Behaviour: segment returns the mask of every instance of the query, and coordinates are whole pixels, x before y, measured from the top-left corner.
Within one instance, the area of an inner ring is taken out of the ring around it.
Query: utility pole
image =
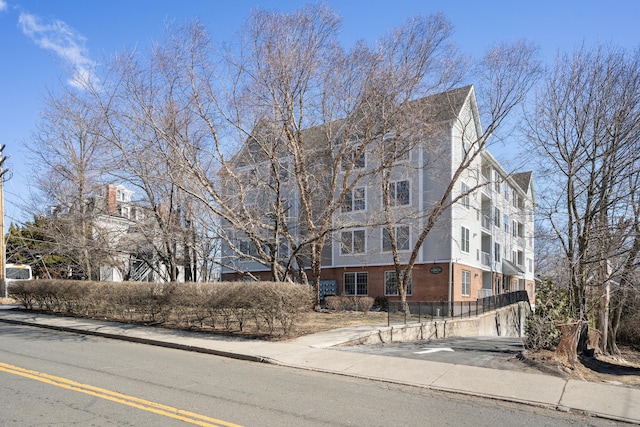
[[[0,296],[4,298],[8,298],[8,290],[5,276],[6,254],[5,236],[4,227],[4,190],[3,190],[6,171],[4,167],[4,163],[7,158],[4,154],[5,143],[0,146],[0,230],[2,233],[0,240],[0,290],[1,288]]]

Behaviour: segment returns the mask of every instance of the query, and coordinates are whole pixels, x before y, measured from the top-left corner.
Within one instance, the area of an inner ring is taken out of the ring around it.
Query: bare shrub
[[[354,307],[356,311],[362,311],[366,313],[370,311],[374,304],[374,298],[370,297],[354,297]]]
[[[23,308],[29,310],[33,309],[36,302],[33,291],[33,282],[16,282],[11,284],[9,288],[9,296],[17,300]]]
[[[342,297],[333,295],[335,296],[326,296],[324,300],[325,300],[325,304],[327,308],[327,309],[335,311],[340,311],[344,310],[344,306],[343,302]]]
[[[227,331],[247,332],[252,326],[255,332],[260,332],[265,324],[269,334],[287,335],[312,304],[311,287],[289,283],[257,282],[252,283],[234,282],[191,284],[164,283],[67,281],[59,280],[38,280],[12,285],[10,294],[19,301],[24,308],[75,315],[98,316],[118,321],[141,322],[150,322],[158,324],[169,324],[173,327],[191,328],[195,321],[201,329],[209,320],[213,329],[220,325]]]

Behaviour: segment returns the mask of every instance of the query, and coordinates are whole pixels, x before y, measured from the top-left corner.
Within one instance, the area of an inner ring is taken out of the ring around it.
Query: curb
[[[108,333],[68,327],[42,324],[24,321],[0,318],[0,322],[9,324],[13,324],[36,327],[40,328],[73,333],[95,336],[136,343],[200,353],[215,355],[240,360],[263,363],[270,363],[267,359],[262,357],[228,352],[200,347],[143,338]]]

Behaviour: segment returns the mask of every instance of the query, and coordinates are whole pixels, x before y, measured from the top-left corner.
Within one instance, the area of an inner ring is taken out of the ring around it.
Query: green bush
[[[550,281],[546,281],[536,286],[536,297],[535,312],[531,313],[528,317],[525,328],[525,335],[524,342],[526,347],[533,350],[541,350],[543,349],[554,350],[561,338],[561,332],[557,325],[569,322],[570,317],[569,302],[569,296],[567,290],[559,288]]]

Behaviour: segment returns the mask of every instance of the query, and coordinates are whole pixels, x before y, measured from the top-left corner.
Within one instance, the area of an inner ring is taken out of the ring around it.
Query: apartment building
[[[535,292],[534,269],[534,214],[535,198],[532,172],[508,173],[486,149],[478,150],[477,142],[482,132],[473,86],[467,86],[411,102],[424,106],[422,120],[430,124],[420,138],[394,159],[391,167],[381,168],[381,158],[377,153],[366,151],[351,167],[358,169],[384,172],[370,174],[356,183],[342,206],[333,213],[334,231],[326,245],[322,265],[322,282],[326,291],[344,295],[398,298],[398,289],[390,242],[395,240],[400,265],[406,264],[413,252],[417,251],[415,266],[412,270],[407,300],[424,301],[450,300],[464,301],[516,290],[527,290],[532,300]],[[223,279],[237,279],[243,270],[266,280],[269,276],[267,269],[255,262],[239,259],[234,266],[223,270]],[[444,202],[445,208],[421,245],[417,245],[420,234],[429,224],[430,213]],[[443,201],[442,196],[453,181],[450,196]],[[389,218],[394,239],[389,234]]]

